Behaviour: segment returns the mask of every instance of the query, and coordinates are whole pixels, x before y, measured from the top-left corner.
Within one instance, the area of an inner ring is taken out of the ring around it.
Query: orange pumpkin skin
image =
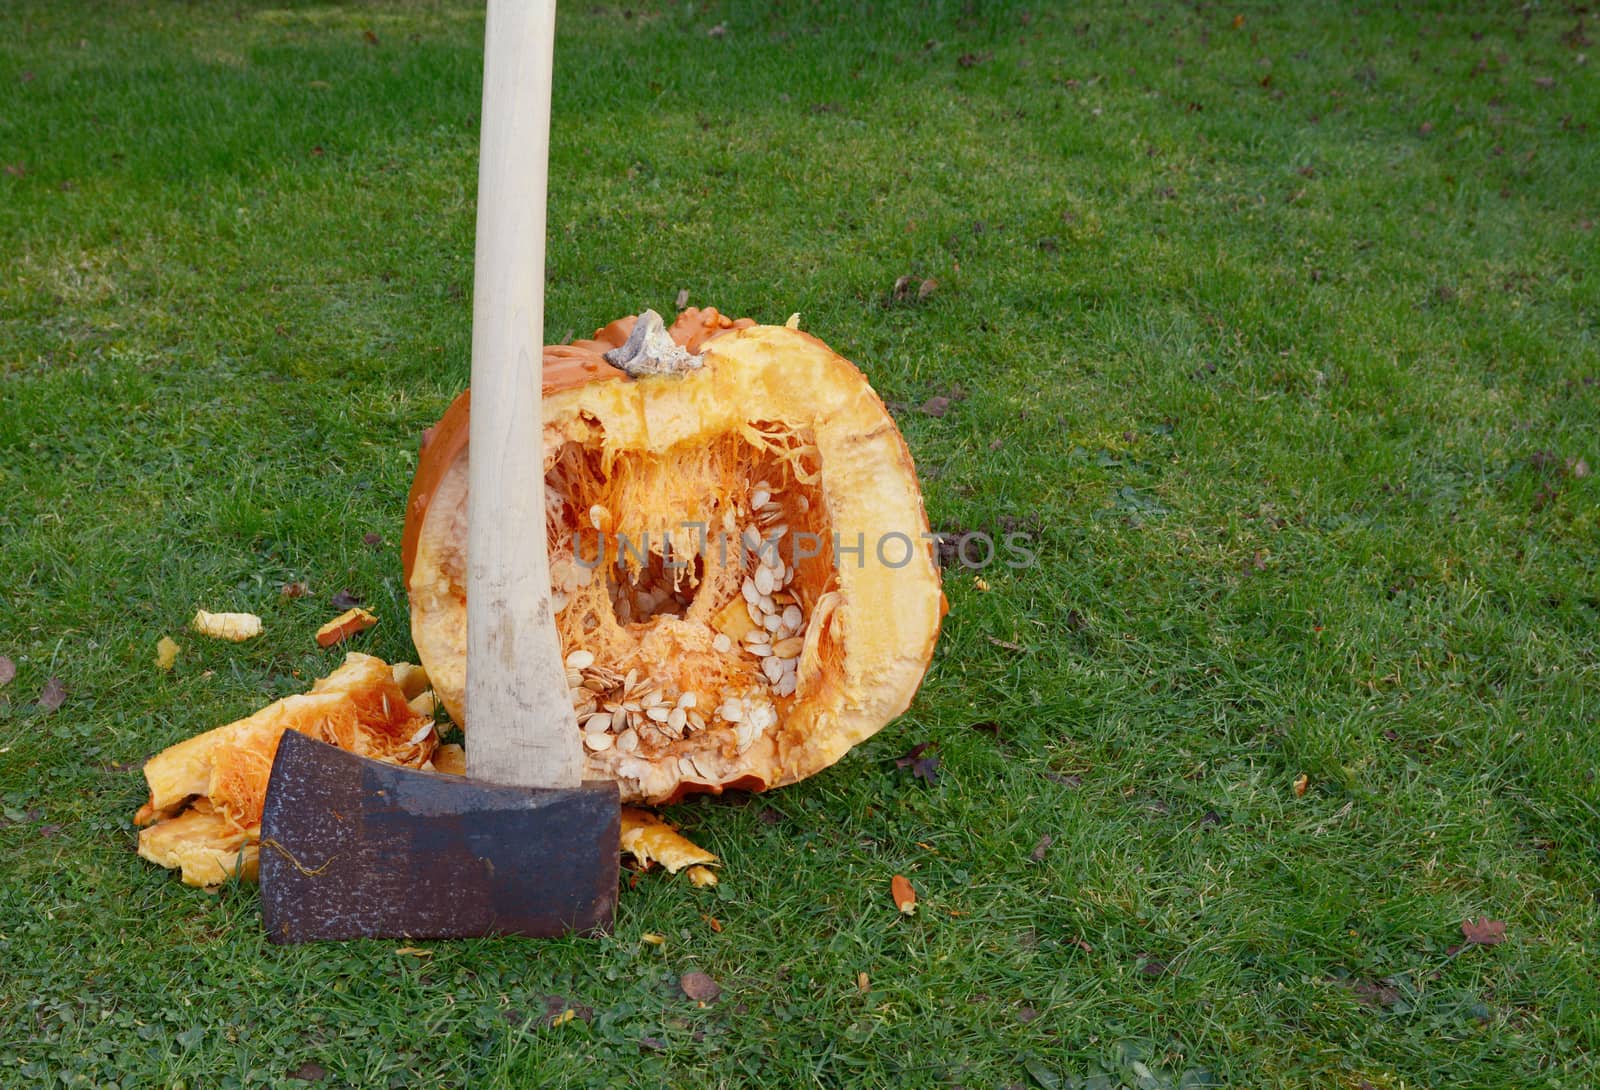
[[[809,334],[690,308],[669,329],[675,342],[705,358],[699,371],[635,379],[607,363],[602,353],[626,342],[635,318],[614,321],[589,339],[544,349],[544,443],[553,573],[558,602],[557,618],[579,718],[585,722],[589,777],[616,779],[626,801],[665,803],[688,793],[776,787],[820,771],[906,709],[930,660],[945,605],[912,460],[898,429],[860,372]],[[425,436],[407,507],[401,555],[419,656],[442,703],[463,726],[464,630],[465,471],[470,395],[464,391]],[[644,554],[637,543],[660,541],[685,525],[708,528],[691,565],[674,546]],[[726,541],[777,534],[775,551],[729,555]],[[602,547],[616,566],[590,567]],[[610,709],[611,727],[589,733]],[[820,557],[797,546],[815,539]]]

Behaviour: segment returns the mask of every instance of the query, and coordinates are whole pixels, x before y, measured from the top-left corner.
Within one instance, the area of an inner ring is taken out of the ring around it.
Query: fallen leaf
[[[917,410],[925,415],[937,418],[945,416],[949,410],[950,398],[936,394],[928,400]]]
[[[1017,1020],[1025,1024],[1030,1023],[1039,1017],[1039,1012],[1030,1006],[1025,1005],[1017,1011],[1016,1016]]]
[[[639,1049],[642,1051],[650,1051],[657,1052],[664,1051],[666,1047],[665,1043],[654,1037],[645,1036],[640,1038],[639,1043]]]
[[[993,637],[986,637],[989,642],[994,645],[1018,653],[1026,653],[1026,648],[1019,644]]]
[[[715,933],[721,933],[723,928],[720,922],[716,917],[708,915],[703,915],[702,917],[710,928]]]
[[[915,911],[917,900],[915,892],[909,880],[901,875],[894,875],[891,881],[891,892],[897,909],[904,915],[912,915]]]
[[[16,667],[12,659],[6,656],[0,656],[0,687],[2,687],[14,679],[16,672]]]
[[[366,28],[363,32],[363,37],[367,44],[374,46],[378,46],[379,42],[378,37],[374,31]]]
[[[981,576],[974,576],[973,582],[976,589],[981,592],[986,592],[990,590],[991,586],[988,581]]]
[[[382,544],[382,535],[376,532],[369,532],[363,536],[363,543],[369,547],[376,548]]]
[[[334,594],[329,601],[332,608],[343,611],[363,604],[363,597],[347,589]]]
[[[262,622],[259,616],[249,613],[238,612],[226,613],[213,613],[199,609],[191,622],[191,629],[208,637],[238,642],[242,642],[260,635],[262,631]]]
[[[1403,996],[1396,988],[1384,983],[1372,981],[1358,981],[1351,985],[1351,990],[1358,1003],[1373,1008],[1394,1006]]]
[[[26,168],[21,162],[12,164],[5,164],[4,169],[7,174],[14,177],[22,177],[27,173]]]
[[[1467,920],[1462,923],[1461,930],[1467,944],[1491,946],[1504,943],[1506,925],[1503,921],[1493,920],[1481,916],[1475,921]]]
[[[1053,837],[1049,834],[1044,834],[1038,841],[1030,853],[1030,858],[1034,863],[1043,862],[1046,857],[1049,848],[1053,842]]]
[[[395,955],[404,955],[418,957],[429,957],[433,956],[433,951],[428,949],[411,946],[403,946],[395,950]]]
[[[1065,774],[1050,772],[1044,773],[1045,778],[1062,786],[1075,789],[1082,785],[1082,776],[1077,774]]]
[[[727,28],[725,24],[719,23],[708,29],[707,36],[713,38],[721,38],[725,36],[727,32]]]
[[[685,996],[697,1002],[706,1003],[715,1001],[721,994],[721,987],[713,978],[703,972],[691,971],[681,975],[679,985]]]
[[[936,785],[940,760],[935,756],[924,756],[924,753],[935,744],[931,742],[922,742],[914,746],[902,756],[895,759],[895,766],[900,769],[910,769],[914,778],[921,778],[930,786]]]
[[[1591,471],[1589,464],[1583,458],[1569,458],[1566,463],[1567,469],[1571,476],[1576,479],[1580,479],[1588,477]]]
[[[1024,1068],[1036,1083],[1045,1090],[1057,1090],[1064,1085],[1060,1075],[1047,1065],[1038,1057],[1029,1055],[1022,1060]]]
[[[1302,797],[1306,794],[1309,784],[1309,778],[1307,774],[1301,773],[1296,778],[1293,783],[1293,790],[1296,797]]]
[[[870,982],[868,975],[865,971],[860,971],[857,975],[856,983],[859,992],[865,993],[869,990]]]
[[[932,278],[928,278],[923,280],[919,286],[917,293],[917,302],[925,302],[938,288],[938,282]]]
[[[281,585],[279,589],[280,597],[284,600],[290,600],[304,597],[309,593],[307,585],[303,582],[296,581]]]
[[[641,934],[640,938],[642,942],[652,945],[660,946],[664,944],[666,940],[664,936],[658,933],[646,932]]]
[[[352,607],[319,628],[314,636],[319,647],[327,648],[335,645],[377,624],[379,618],[361,607]]]
[[[320,1081],[326,1077],[328,1073],[323,1066],[315,1062],[305,1062],[289,1074],[289,1078],[301,1081],[313,1082]]]
[[[675,309],[682,311],[687,306],[690,296],[688,288],[683,288],[678,291],[675,300]]]
[[[163,671],[171,671],[175,664],[181,646],[169,637],[164,635],[158,640],[155,664]]]
[[[67,697],[67,691],[58,677],[51,677],[46,682],[39,696],[38,705],[44,712],[53,712],[61,707]]]
[[[1144,976],[1152,978],[1160,977],[1167,972],[1169,967],[1166,962],[1142,954],[1143,961],[1139,968],[1139,972]]]
[[[1245,23],[1245,16],[1242,14],[1238,14],[1233,17],[1232,24],[1233,29],[1241,29]]]
[[[1001,736],[1001,728],[998,722],[991,720],[985,720],[970,724],[969,729],[987,733],[997,739]]]
[[[687,868],[685,875],[691,884],[699,888],[715,887],[718,882],[718,876],[706,866],[700,865],[694,865]]]
[[[572,1008],[567,1008],[552,1018],[548,1024],[552,1027],[558,1027],[573,1020],[575,1016],[575,1012]]]
[[[892,290],[892,297],[896,300],[904,300],[909,296],[914,279],[909,275],[902,275],[896,280]]]

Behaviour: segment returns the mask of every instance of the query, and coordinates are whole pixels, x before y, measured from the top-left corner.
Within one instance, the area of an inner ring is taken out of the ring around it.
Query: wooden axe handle
[[[551,608],[542,455],[541,382],[548,139],[555,15],[555,0],[488,0],[477,208],[469,450],[467,666],[468,774],[475,779],[524,787],[571,788],[581,782],[582,753]]]

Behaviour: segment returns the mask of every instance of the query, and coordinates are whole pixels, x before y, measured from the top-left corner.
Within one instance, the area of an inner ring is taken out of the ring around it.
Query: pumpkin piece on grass
[[[659,863],[672,875],[686,867],[694,868],[720,863],[716,856],[694,844],[663,819],[645,810],[624,806],[621,811],[620,842],[622,851],[633,856],[640,866],[647,869],[654,863]]]
[[[319,628],[315,634],[315,640],[320,647],[328,648],[377,624],[378,620],[374,614],[360,607],[352,607]]]
[[[914,467],[899,430],[861,372],[810,334],[690,308],[666,331],[654,315],[614,322],[590,340],[544,350],[543,452],[553,608],[590,777],[616,780],[625,802],[662,803],[696,792],[790,784],[830,765],[906,709],[928,665],[945,606]],[[469,393],[463,393],[426,437],[408,504],[402,551],[415,643],[439,701],[465,729],[465,563]]]
[[[186,884],[212,887],[235,873],[252,878],[268,775],[283,731],[292,729],[361,755],[416,768],[427,765],[438,742],[432,719],[414,713],[388,664],[375,657],[352,652],[335,672],[315,683],[310,693],[285,697],[248,717],[175,744],[149,760],[143,769],[151,794],[134,818],[141,827],[138,854],[162,866],[181,868]]]

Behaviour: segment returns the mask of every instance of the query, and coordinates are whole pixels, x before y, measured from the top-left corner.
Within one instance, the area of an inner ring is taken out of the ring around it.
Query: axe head
[[[270,940],[282,943],[374,937],[423,939],[500,935],[549,936],[608,932],[618,894],[620,797],[614,782],[587,782],[575,789],[526,789],[487,784],[456,776],[415,771],[362,758],[290,730],[281,739],[270,777],[262,820],[259,871],[263,918]]]

